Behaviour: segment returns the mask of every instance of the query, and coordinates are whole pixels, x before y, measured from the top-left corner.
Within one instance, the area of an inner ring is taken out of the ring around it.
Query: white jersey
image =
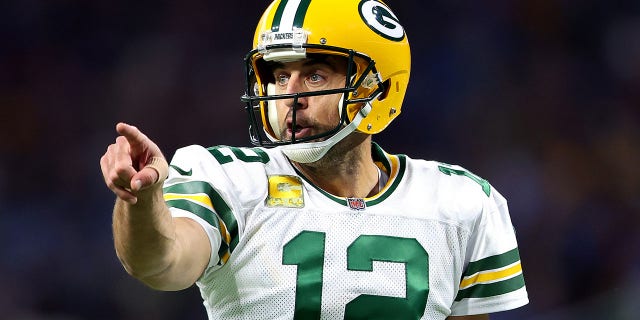
[[[191,146],[178,150],[172,160],[170,174],[164,185],[164,197],[174,217],[189,217],[201,224],[207,233],[213,248],[209,265],[198,282],[209,319],[444,319],[448,316],[490,313],[520,307],[528,302],[516,240],[505,199],[485,181],[458,166],[413,159],[403,155],[390,155],[373,143],[373,159],[388,176],[388,182],[377,195],[365,199],[336,197],[320,189],[302,176],[278,149]]]

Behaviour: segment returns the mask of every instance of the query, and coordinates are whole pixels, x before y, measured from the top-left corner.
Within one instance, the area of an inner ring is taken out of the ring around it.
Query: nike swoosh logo
[[[184,170],[174,165],[170,165],[170,167],[171,167],[177,171],[180,174],[184,176],[191,176],[192,174],[192,169],[190,169],[187,171]]]

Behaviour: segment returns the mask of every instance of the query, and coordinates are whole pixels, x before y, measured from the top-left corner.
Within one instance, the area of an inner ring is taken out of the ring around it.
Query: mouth
[[[295,126],[293,124],[291,120],[288,120],[286,124],[286,133],[289,138],[292,138],[295,133],[295,138],[298,139],[313,135],[312,134],[312,127],[310,126],[304,126],[306,125],[300,123],[296,123]]]
[[[311,127],[306,127],[298,125],[295,126],[289,125],[287,127],[287,132],[290,137],[293,137],[294,133],[296,138],[303,138],[303,137],[311,135]]]

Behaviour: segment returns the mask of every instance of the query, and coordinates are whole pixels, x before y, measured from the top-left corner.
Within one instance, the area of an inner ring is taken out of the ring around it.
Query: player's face
[[[278,118],[281,130],[281,139],[290,140],[294,132],[297,139],[323,133],[335,128],[339,123],[340,119],[337,105],[341,98],[340,94],[305,97],[300,97],[294,103],[294,99],[283,99],[277,100]],[[324,56],[320,58],[315,58],[280,64],[272,68],[276,87],[276,94],[289,94],[341,88],[345,86],[347,68],[345,59],[332,56]],[[292,123],[292,116],[295,104],[296,120],[295,128]]]

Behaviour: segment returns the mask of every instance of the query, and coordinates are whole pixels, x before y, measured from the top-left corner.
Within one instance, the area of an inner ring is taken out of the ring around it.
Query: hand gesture
[[[168,164],[158,146],[144,134],[135,127],[124,123],[118,123],[115,128],[119,135],[113,144],[108,147],[106,152],[101,158],[100,163],[102,172],[106,185],[121,199],[131,204],[136,204],[140,195],[158,188],[166,178],[168,173]]]

